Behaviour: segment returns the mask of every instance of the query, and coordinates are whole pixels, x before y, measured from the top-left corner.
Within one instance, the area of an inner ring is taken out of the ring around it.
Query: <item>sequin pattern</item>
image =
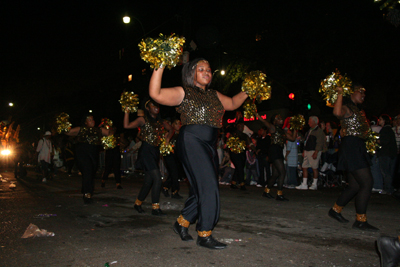
[[[93,128],[85,127],[81,127],[79,133],[77,137],[78,142],[83,143],[87,143],[93,145],[100,145],[101,143],[101,141],[102,133],[100,128]]]
[[[343,136],[354,136],[359,137],[363,139],[367,138],[369,127],[370,129],[369,124],[365,115],[364,111],[360,110],[354,105],[350,105],[346,106],[354,113],[348,118],[341,119],[341,123],[343,131]]]
[[[146,121],[144,125],[140,127],[140,139],[150,144],[150,145],[157,146],[160,144],[161,137],[162,137],[164,132],[164,128],[162,122],[159,121],[155,122],[150,122]]]
[[[224,108],[217,95],[217,91],[209,89],[205,90],[196,87],[196,88],[187,87],[183,90],[185,90],[185,96],[181,104],[177,109],[178,112],[181,113],[181,119],[182,125],[192,125],[194,124],[207,125],[218,128],[222,128],[222,119],[225,112]]]
[[[275,127],[276,129],[275,133],[271,134],[271,144],[275,144],[280,146],[284,146],[285,140],[285,134],[284,130],[278,127]]]

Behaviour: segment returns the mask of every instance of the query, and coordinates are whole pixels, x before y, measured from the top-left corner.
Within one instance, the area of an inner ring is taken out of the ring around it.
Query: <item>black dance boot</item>
[[[328,215],[332,218],[337,220],[338,222],[343,223],[347,223],[350,221],[346,219],[341,215],[341,213],[336,212],[331,208],[328,213]]]
[[[92,204],[93,202],[92,195],[89,193],[87,193],[83,195],[83,198],[84,204]]]
[[[170,196],[168,190],[168,188],[162,188],[162,193],[163,193],[165,197],[169,197]]]
[[[277,195],[276,198],[277,201],[288,201],[290,200],[286,198],[282,195]]]
[[[138,213],[143,213],[146,212],[142,209],[141,205],[136,205],[135,203],[134,208],[134,209],[138,211]]]
[[[212,235],[206,237],[202,237],[198,236],[197,241],[197,245],[200,246],[211,249],[223,249],[227,247],[227,245],[220,242],[219,242],[212,237]]]
[[[176,234],[179,234],[182,241],[193,241],[192,235],[188,234],[188,228],[180,225],[179,224],[178,222],[175,222],[173,229]]]
[[[262,195],[262,196],[267,198],[272,199],[274,198],[271,194],[264,191]]]
[[[397,267],[400,262],[400,246],[399,239],[398,237],[392,238],[394,237],[380,236],[377,241],[377,243],[378,249],[381,255],[381,266],[384,267]]]
[[[359,221],[356,220],[353,225],[352,228],[354,229],[358,229],[364,231],[376,232],[380,230],[379,229],[369,224],[368,223],[367,221],[363,222]]]
[[[166,216],[166,214],[161,211],[163,210],[159,209],[152,209],[152,215],[159,216]]]

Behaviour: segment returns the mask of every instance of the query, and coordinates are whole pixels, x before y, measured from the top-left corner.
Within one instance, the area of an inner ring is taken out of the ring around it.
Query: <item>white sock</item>
[[[317,185],[318,178],[315,179],[314,177],[313,181],[313,185]]]
[[[303,182],[301,183],[306,185],[308,180],[308,178],[304,178],[303,176]]]

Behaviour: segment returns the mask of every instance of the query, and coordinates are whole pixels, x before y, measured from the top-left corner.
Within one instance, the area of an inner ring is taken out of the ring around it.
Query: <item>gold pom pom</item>
[[[336,102],[338,94],[336,90],[336,87],[342,87],[343,89],[343,96],[350,95],[353,93],[352,85],[352,81],[345,75],[343,77],[337,69],[335,69],[337,70],[330,75],[328,75],[322,82],[321,80],[321,85],[319,89],[319,93],[321,93],[328,106],[333,107],[335,102]]]
[[[230,137],[227,141],[226,145],[232,152],[238,154],[244,152],[246,148],[246,142],[242,140],[237,137]]]
[[[103,136],[101,139],[101,140],[103,147],[105,150],[115,148],[117,144],[117,139],[113,136],[115,135],[111,135],[109,136]]]
[[[303,115],[296,115],[290,118],[290,129],[293,130],[302,130],[305,124],[305,119]]]
[[[112,120],[111,120],[107,118],[102,118],[101,123],[99,126],[99,127],[103,127],[107,129],[110,129],[111,128],[113,124]]]
[[[57,131],[60,135],[63,132],[67,132],[71,129],[72,125],[69,121],[69,115],[66,113],[60,113],[56,118]]]
[[[174,145],[170,143],[167,146],[166,141],[166,139],[165,138],[161,138],[160,147],[159,145],[160,153],[164,156],[165,156],[171,153],[174,153]]]
[[[244,81],[242,83],[242,91],[246,92],[251,99],[257,99],[258,102],[269,99],[271,96],[271,86],[267,84],[268,83],[264,80],[266,79],[266,75],[260,71],[251,71],[250,73],[246,74]]]
[[[379,139],[379,135],[371,130],[370,128],[368,131],[367,137],[365,142],[366,144],[366,148],[368,153],[372,155],[376,153],[377,150],[381,148],[377,141]]]
[[[255,114],[257,113],[257,107],[253,99],[253,103],[251,100],[246,100],[243,106],[244,112],[244,117],[247,119],[255,118]]]
[[[138,95],[133,92],[123,92],[119,101],[121,105],[123,113],[124,112],[126,111],[127,108],[131,113],[137,112],[139,103]]]
[[[147,38],[141,41],[138,45],[141,52],[140,55],[142,59],[146,62],[150,63],[151,68],[157,69],[161,67],[167,67],[170,69],[176,66],[183,51],[183,45],[185,42],[185,38],[177,37],[174,33],[167,37],[160,33],[159,38],[157,39]]]

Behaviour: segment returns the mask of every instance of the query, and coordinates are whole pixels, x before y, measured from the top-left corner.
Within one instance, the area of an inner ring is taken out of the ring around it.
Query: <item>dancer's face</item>
[[[212,72],[209,63],[206,61],[201,61],[197,64],[196,69],[196,71],[194,80],[194,84],[198,87],[204,89],[205,89],[208,84],[210,84],[212,77]]]
[[[147,108],[150,114],[150,115],[154,116],[158,115],[160,110],[159,111],[159,106],[154,104],[155,103],[149,102],[146,108]]]
[[[352,101],[356,104],[362,104],[364,102],[365,96],[365,88],[358,86],[354,88],[354,92],[351,96]]]
[[[91,128],[95,126],[95,122],[93,116],[89,116],[86,118],[85,125],[90,128]]]
[[[173,122],[172,125],[172,126],[175,131],[179,131],[182,125],[180,120],[177,120]]]

